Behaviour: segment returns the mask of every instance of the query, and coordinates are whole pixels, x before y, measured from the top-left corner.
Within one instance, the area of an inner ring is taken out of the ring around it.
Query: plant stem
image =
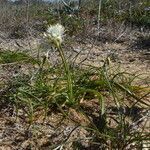
[[[73,95],[72,80],[71,75],[68,64],[65,57],[63,50],[61,46],[57,46],[60,56],[62,60],[62,62],[64,66],[65,72],[67,76],[67,80],[68,92],[69,103],[71,104],[74,103],[73,96]]]

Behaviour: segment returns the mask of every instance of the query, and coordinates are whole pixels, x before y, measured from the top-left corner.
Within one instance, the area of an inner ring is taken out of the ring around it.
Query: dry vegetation
[[[149,150],[150,146],[150,124],[149,120],[150,96],[150,16],[150,2],[147,0],[122,0],[118,1],[112,0],[92,0],[79,0],[80,3],[48,3],[40,1],[20,0],[14,3],[0,0],[0,103],[0,150],[96,150]],[[43,35],[49,25],[54,25],[58,23],[62,24],[66,30],[63,42],[61,47],[46,40]],[[64,52],[64,56],[60,54]]]

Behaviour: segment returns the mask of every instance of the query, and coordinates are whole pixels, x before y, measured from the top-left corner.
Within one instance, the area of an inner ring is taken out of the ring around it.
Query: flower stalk
[[[67,83],[68,93],[67,91],[68,97],[68,102],[69,104],[73,104],[74,102],[73,94],[73,90],[72,81],[71,74],[68,63],[66,60],[63,50],[61,46],[62,42],[63,42],[64,28],[62,25],[58,24],[57,24],[53,26],[49,26],[46,33],[44,34],[45,38],[46,36],[48,40],[53,43],[56,48],[57,48],[63,64],[65,73],[66,73],[67,79]]]
[[[69,104],[70,104],[74,103],[73,92],[72,81],[71,74],[68,63],[67,63],[63,50],[61,46],[56,47],[58,48],[59,54],[62,60],[62,62],[64,66],[65,71],[67,78],[68,93]]]

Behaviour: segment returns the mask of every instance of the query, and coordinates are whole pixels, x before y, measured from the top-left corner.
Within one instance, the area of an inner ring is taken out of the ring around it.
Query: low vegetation
[[[1,114],[5,117],[4,113],[8,114],[6,118],[13,117],[6,126],[13,127],[19,124],[18,130],[20,137],[14,137],[14,141],[10,145],[16,149],[20,146],[22,147],[18,149],[51,149],[55,150],[60,149],[85,149],[90,150],[94,149],[105,150],[109,149],[120,150],[145,150],[149,149],[149,123],[148,121],[150,88],[148,78],[144,78],[142,72],[138,73],[132,73],[123,69],[121,64],[117,62],[113,63],[113,59],[110,54],[102,61],[102,65],[96,66],[95,65],[76,61],[80,56],[80,51],[75,55],[73,59],[69,59],[67,52],[70,48],[72,43],[83,43],[88,39],[93,39],[90,28],[97,28],[99,23],[102,26],[106,25],[108,27],[110,22],[116,24],[122,25],[143,27],[148,30],[149,23],[149,18],[148,1],[129,2],[128,0],[118,2],[110,0],[100,2],[101,8],[99,17],[97,20],[98,9],[97,5],[98,1],[94,0],[92,4],[88,1],[82,1],[78,11],[69,10],[76,7],[71,4],[67,7],[60,6],[60,10],[55,9],[55,4],[48,4],[44,2],[40,4],[32,3],[29,6],[18,2],[18,4],[10,3],[5,7],[0,10],[3,15],[1,18],[0,25],[4,31],[9,31],[10,27],[9,38],[24,38],[31,36],[39,37],[57,53],[57,63],[50,62],[49,55],[52,50],[47,50],[43,49],[42,44],[31,55],[31,51],[24,51],[16,50],[16,51],[0,49],[0,100]],[[53,132],[48,135],[49,130],[45,132],[44,129],[45,125],[51,124],[49,118],[56,120],[56,122],[61,121],[53,126]],[[143,36],[144,40],[139,40],[141,43],[149,40],[149,35]],[[73,127],[70,131],[66,126],[70,124]],[[10,68],[14,68],[12,72],[6,73]],[[41,130],[39,126],[37,124],[43,125]],[[79,136],[77,132],[84,132]],[[7,134],[3,130],[3,136]],[[145,49],[149,48],[148,43]],[[61,134],[65,134],[65,139]],[[21,125],[24,126],[22,131]],[[109,40],[108,36],[105,40]]]

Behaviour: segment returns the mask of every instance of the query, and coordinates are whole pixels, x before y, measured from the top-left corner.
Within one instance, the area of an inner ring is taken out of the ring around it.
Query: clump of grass
[[[15,63],[22,62],[31,63],[35,63],[39,61],[35,59],[27,54],[23,52],[19,52],[7,51],[3,51],[5,52],[1,51],[0,54],[0,64],[5,64],[6,62],[6,64],[10,63],[14,63],[17,62]]]
[[[80,105],[81,99],[84,100],[99,99],[101,114],[105,114],[105,106],[107,102],[107,96],[110,96],[112,100],[112,104],[116,105],[118,109],[123,105],[133,102],[141,103],[145,105],[149,105],[141,99],[135,94],[143,88],[141,88],[132,84],[136,78],[131,74],[125,72],[113,71],[113,68],[111,67],[105,62],[103,66],[98,68],[96,67],[90,66],[87,68],[81,70],[71,69],[71,75],[72,93],[74,96],[74,101],[73,105]],[[59,104],[61,106],[70,104],[67,103],[68,99],[68,85],[70,81],[70,77],[65,76],[67,70],[62,70],[59,66],[55,68],[51,67],[45,63],[41,62],[41,65],[37,64],[39,66],[35,74],[30,74],[27,81],[22,83],[19,77],[15,79],[15,83],[13,80],[14,88],[16,87],[16,92],[11,96],[15,95],[15,101],[26,106],[29,102],[28,108],[31,104],[36,105],[32,108],[35,108],[39,106],[43,106],[46,110],[53,105]],[[14,55],[19,57],[18,58],[12,57],[11,56],[11,61],[5,60],[5,63],[16,62],[18,62],[26,57],[20,57],[20,53],[16,54]],[[9,52],[3,52],[2,58],[9,56]],[[29,60],[30,56],[29,58],[24,60]],[[17,87],[14,85],[19,85]],[[144,98],[143,95],[140,96]]]

